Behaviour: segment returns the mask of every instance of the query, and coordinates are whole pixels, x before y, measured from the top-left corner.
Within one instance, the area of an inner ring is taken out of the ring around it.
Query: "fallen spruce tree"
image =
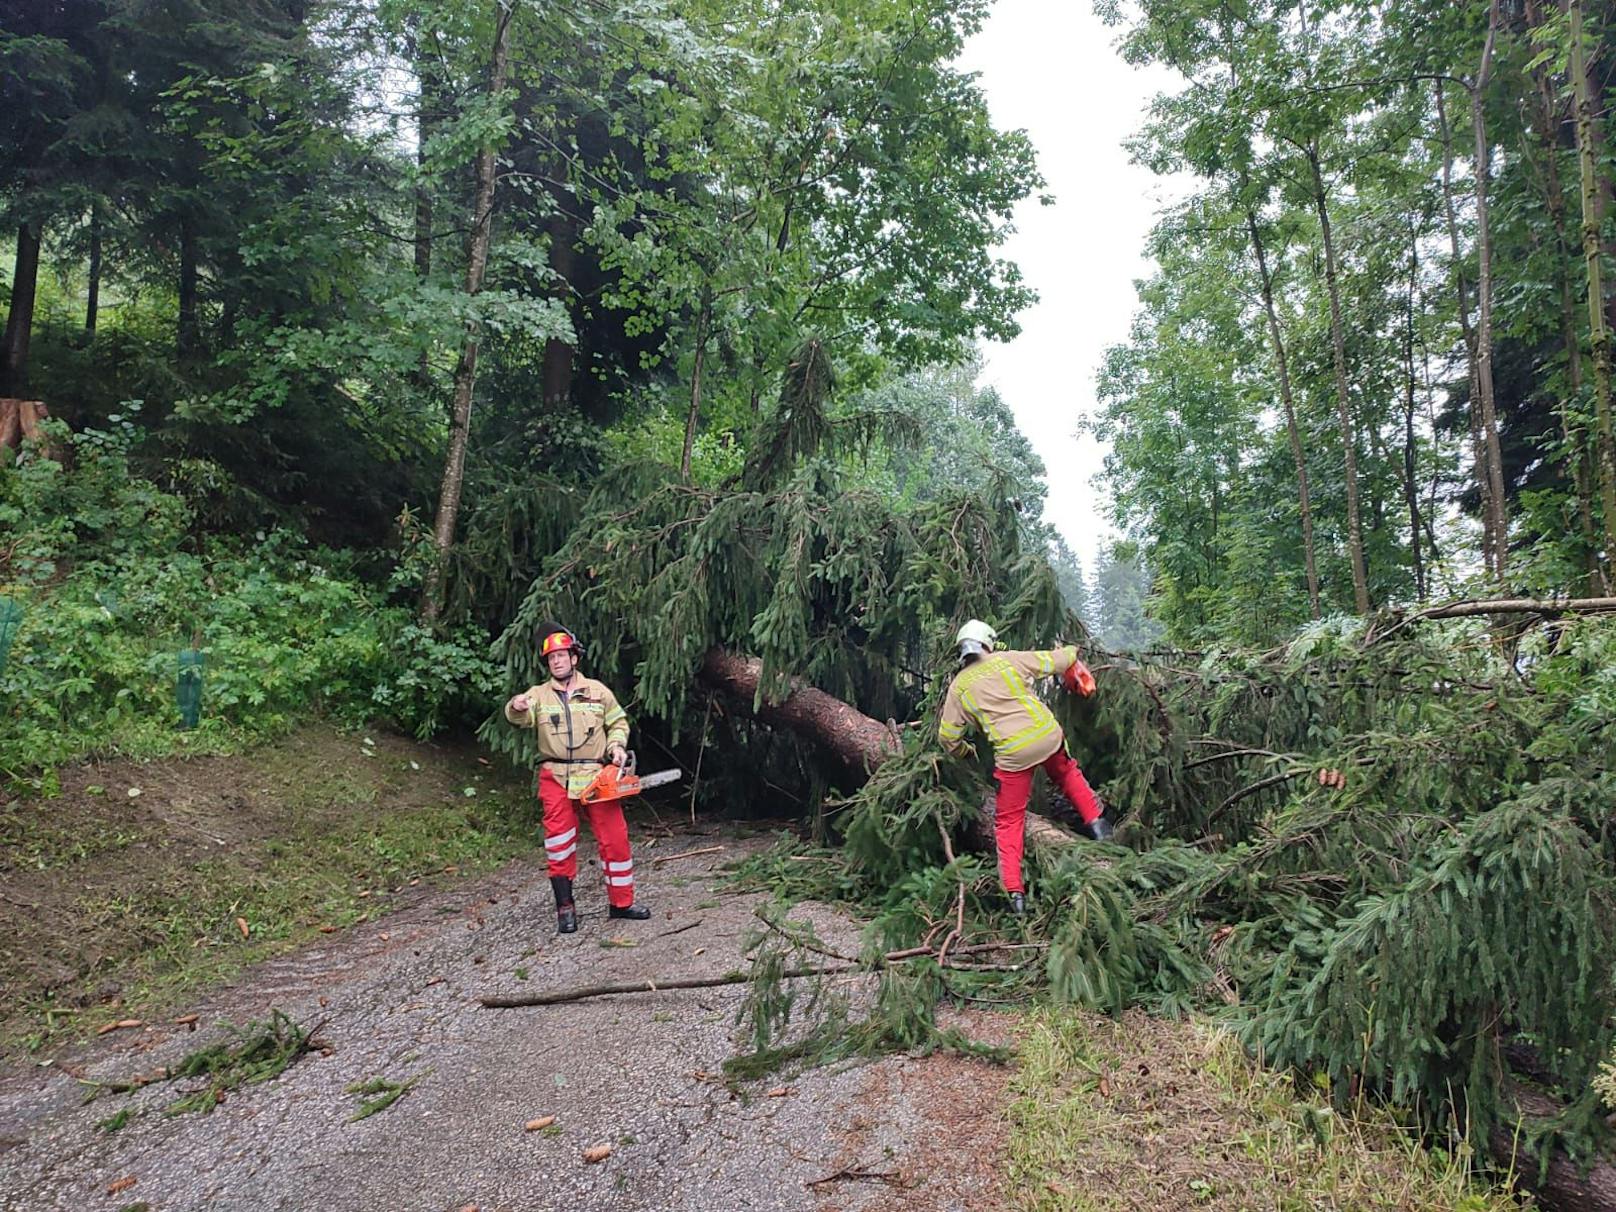
[[[957,494],[898,511],[883,493],[860,491],[832,440],[868,431],[877,418],[834,419],[812,395],[788,392],[734,484],[702,488],[654,466],[624,467],[602,478],[500,641],[513,685],[539,675],[529,631],[541,617],[565,618],[592,644],[593,671],[635,694],[635,718],[703,775],[698,794],[711,809],[794,801],[827,861],[801,862],[802,842],[754,861],[740,874],[784,899],[846,902],[870,920],[864,960],[880,981],[872,1004],[857,1011],[833,998],[793,996],[786,977],[818,944],[782,916],[759,932],[747,1005],[753,1050],[733,1067],[741,1075],[861,1050],[967,1044],[936,1028],[937,1002],[1045,998],[1115,1013],[1130,1006],[1214,1014],[1268,1063],[1320,1076],[1340,1105],[1375,1096],[1412,1111],[1431,1132],[1506,1146],[1523,1171],[1588,1206],[1616,1206],[1616,1183],[1595,1162],[1608,1132],[1594,1078],[1612,1045],[1611,980],[1616,961],[1616,626],[1545,604],[1506,632],[1482,618],[1326,619],[1274,652],[1113,656],[1088,650],[1100,687],[1093,700],[1057,700],[1074,751],[1123,823],[1119,845],[1034,847],[1028,918],[1004,916],[990,860],[968,848],[988,770],[942,759],[934,744],[937,703],[953,665],[949,639],[964,617],[986,617],[1017,648],[1086,636],[1061,609],[1049,567],[1003,496]],[[1037,962],[954,966],[928,959],[880,966],[883,955],[1034,942]],[[490,722],[486,738],[521,762],[523,735]],[[1536,1059],[1529,1099],[1508,1057],[1523,1048]],[[1310,776],[1322,766],[1347,771],[1346,787],[1324,787]]]

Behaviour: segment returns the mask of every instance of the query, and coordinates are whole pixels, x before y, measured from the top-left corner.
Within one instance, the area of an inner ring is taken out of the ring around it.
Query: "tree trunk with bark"
[[[1582,0],[1568,0],[1571,45],[1570,72],[1576,99],[1576,125],[1582,201],[1582,245],[1586,265],[1588,310],[1594,382],[1597,477],[1604,516],[1604,555],[1607,570],[1616,559],[1616,434],[1613,430],[1611,337],[1604,312],[1601,231],[1604,214],[1599,185],[1601,140],[1598,131],[1598,117],[1594,112],[1596,80],[1590,79],[1583,43]]]
[[[1502,583],[1508,557],[1508,522],[1495,401],[1493,367],[1493,313],[1492,264],[1488,183],[1491,159],[1485,124],[1484,97],[1491,75],[1499,18],[1499,0],[1492,0],[1489,10],[1489,26],[1476,79],[1469,90],[1474,141],[1474,188],[1477,212],[1478,278],[1478,316],[1476,338],[1476,358],[1480,413],[1479,422],[1483,440],[1491,508],[1490,523],[1494,538],[1492,575]]]
[[[86,344],[93,340],[98,323],[99,297],[102,272],[103,246],[101,205],[97,202],[92,204],[89,221],[89,257],[87,293],[84,332]]]
[[[1305,568],[1311,619],[1321,618],[1320,595],[1316,564],[1309,485],[1306,462],[1297,419],[1286,351],[1273,297],[1272,281],[1254,210],[1247,208],[1248,230],[1259,269],[1261,293],[1275,354],[1288,437],[1298,478],[1300,516],[1304,549]]]
[[[24,220],[18,227],[16,256],[11,295],[11,303],[3,336],[0,340],[0,396],[20,396],[25,389],[36,295],[41,242],[40,227]]]
[[[1405,304],[1405,384],[1403,475],[1405,497],[1410,517],[1410,545],[1417,600],[1424,601],[1427,594],[1421,539],[1422,526],[1417,484],[1415,413],[1416,409],[1416,379],[1414,361],[1414,306],[1418,268],[1418,231],[1411,225],[1410,240],[1410,269]]]
[[[1544,1208],[1568,1212],[1616,1212],[1616,1165],[1605,1159],[1595,1159],[1586,1169],[1562,1151],[1557,1150],[1551,1154],[1546,1169],[1540,1174],[1536,1154],[1523,1151],[1522,1139],[1507,1127],[1493,1129],[1488,1143],[1496,1164],[1503,1170],[1514,1173],[1523,1187],[1532,1192]],[[1550,1119],[1564,1112],[1565,1105],[1523,1082],[1505,1082],[1511,1098],[1522,1117]]]
[[[1336,261],[1324,184],[1316,144],[1310,144],[1305,150],[1311,173],[1316,211],[1319,219],[1324,247],[1338,418],[1344,450],[1349,552],[1353,574],[1355,606],[1359,615],[1367,615],[1371,608],[1368,586],[1360,508],[1355,429],[1352,420],[1346,369],[1343,326]]]
[[[1467,356],[1471,407],[1466,410],[1471,437],[1473,472],[1479,496],[1482,527],[1484,567],[1490,570],[1494,565],[1494,537],[1492,521],[1495,516],[1491,501],[1490,477],[1487,473],[1484,444],[1474,402],[1480,397],[1480,387],[1476,335],[1470,321],[1468,306],[1468,286],[1464,272],[1451,180],[1453,159],[1451,131],[1446,114],[1443,84],[1440,80],[1435,82],[1434,89],[1443,153],[1442,175],[1444,210],[1452,260],[1459,322]]]
[[[37,438],[39,434],[39,422],[51,415],[43,402],[0,397],[0,449],[17,449],[24,440]]]
[[[453,544],[462,490],[480,340],[480,325],[474,316],[467,321],[464,340],[455,373],[450,439],[434,527],[435,558],[423,590],[420,612],[424,622],[434,623],[441,613],[444,580],[449,552]],[[491,238],[497,148],[491,143],[479,150],[476,162],[476,189],[464,290],[468,298],[475,298],[482,286]],[[509,28],[513,10],[502,3],[498,15],[491,60],[489,94],[495,96],[504,91],[508,60]]]
[[[739,655],[715,648],[706,654],[699,676],[704,686],[720,692],[770,727],[784,728],[811,742],[839,764],[852,781],[862,784],[879,765],[903,752],[895,728],[867,716],[848,704],[814,688],[793,683],[787,695],[775,703],[759,697],[763,664],[758,658]],[[1026,843],[1033,848],[1071,845],[1080,839],[1043,815],[1027,812]],[[970,829],[974,845],[990,854],[995,850],[993,789],[988,789]]]
[[[862,782],[875,767],[903,750],[894,730],[834,697],[809,686],[794,685],[786,696],[775,703],[760,695],[763,674],[762,663],[758,658],[738,655],[716,648],[706,654],[699,676],[704,685],[746,705],[749,712],[769,726],[786,728],[823,749]]]

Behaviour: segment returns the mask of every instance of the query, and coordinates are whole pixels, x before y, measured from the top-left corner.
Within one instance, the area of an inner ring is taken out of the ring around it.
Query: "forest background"
[[[877,0],[502,3],[473,0],[0,0],[0,215],[9,234],[0,398],[46,402],[53,419],[0,469],[0,766],[11,790],[49,795],[55,764],[109,749],[137,756],[239,746],[316,711],[346,722],[384,718],[422,734],[485,722],[491,704],[535,672],[528,630],[542,617],[565,618],[591,643],[595,671],[632,691],[641,727],[705,780],[713,808],[792,800],[820,839],[845,841],[845,896],[884,906],[884,941],[903,946],[956,894],[984,907],[992,881],[947,844],[972,811],[975,785],[924,747],[958,622],[980,614],[1019,644],[1084,639],[1102,676],[1098,704],[1061,706],[1091,772],[1129,824],[1126,855],[1049,859],[1049,989],[1103,1007],[1233,1000],[1252,1045],[1356,1095],[1372,1088],[1481,1138],[1515,1115],[1504,1043],[1525,1045],[1561,1109],[1532,1140],[1587,1150],[1604,1130],[1590,1080],[1612,1037],[1605,999],[1616,949],[1610,830],[1616,636],[1564,601],[1609,606],[1616,539],[1616,450],[1611,417],[1611,6],[1603,3],[1101,3],[1126,58],[1176,68],[1184,85],[1158,100],[1133,154],[1197,184],[1158,224],[1130,338],[1108,354],[1090,427],[1111,446],[1104,477],[1123,537],[1089,578],[1042,517],[1045,470],[996,393],[976,386],[977,342],[1010,338],[1031,295],[1000,251],[1014,206],[1045,189],[1027,136],[994,128],[979,87],[955,62],[988,4]],[[871,782],[698,689],[714,649],[761,659],[753,708],[805,681],[879,719],[920,722]],[[1508,598],[1531,609],[1442,623],[1419,611],[1448,597]],[[1341,793],[1299,779],[1324,758],[1357,775]],[[196,728],[176,729],[175,680],[204,696]]]

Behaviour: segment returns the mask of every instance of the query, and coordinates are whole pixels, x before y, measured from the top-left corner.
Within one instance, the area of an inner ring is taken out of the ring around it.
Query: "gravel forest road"
[[[422,889],[402,908],[260,966],[191,1007],[202,1026],[194,1031],[170,1022],[112,1032],[47,1063],[0,1068],[0,1207],[10,1212],[98,1208],[119,1212],[351,1210],[355,1212],[484,1212],[775,1209],[966,1209],[1002,1201],[995,1170],[1005,1070],[956,1057],[896,1058],[760,1082],[734,1093],[717,1075],[737,1047],[736,1013],[745,987],[635,993],[542,1008],[482,1009],[480,996],[557,990],[604,982],[719,975],[744,966],[741,945],[761,896],[727,891],[717,868],[769,840],[709,832],[636,845],[638,896],[655,911],[650,922],[608,921],[597,869],[579,871],[581,931],[556,937],[543,865],[524,860],[450,888]],[[85,1102],[87,1085],[150,1073],[278,1007],[326,1044],[271,1081],[241,1087],[210,1113],[163,1114],[189,1083],[171,1080]],[[362,1098],[348,1088],[377,1079],[415,1083],[387,1109],[355,1121]],[[798,909],[830,944],[856,949],[856,927],[824,906]],[[1003,1043],[1009,1027],[996,1017],[969,1017],[962,1026]],[[126,1106],[134,1113],[117,1132],[98,1126]],[[602,1145],[612,1150],[602,1162],[585,1162],[584,1151]],[[529,1132],[525,1124],[548,1115],[555,1125]]]

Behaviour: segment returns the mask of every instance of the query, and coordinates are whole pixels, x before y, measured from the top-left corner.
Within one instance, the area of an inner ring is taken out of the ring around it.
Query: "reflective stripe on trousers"
[[[633,866],[625,819],[620,802],[610,801],[581,806],[596,840],[598,853],[604,869],[609,904],[621,908],[634,904]],[[537,782],[537,792],[543,811],[543,823],[548,875],[575,879],[579,803],[567,796],[565,788],[546,770],[540,770]]]

